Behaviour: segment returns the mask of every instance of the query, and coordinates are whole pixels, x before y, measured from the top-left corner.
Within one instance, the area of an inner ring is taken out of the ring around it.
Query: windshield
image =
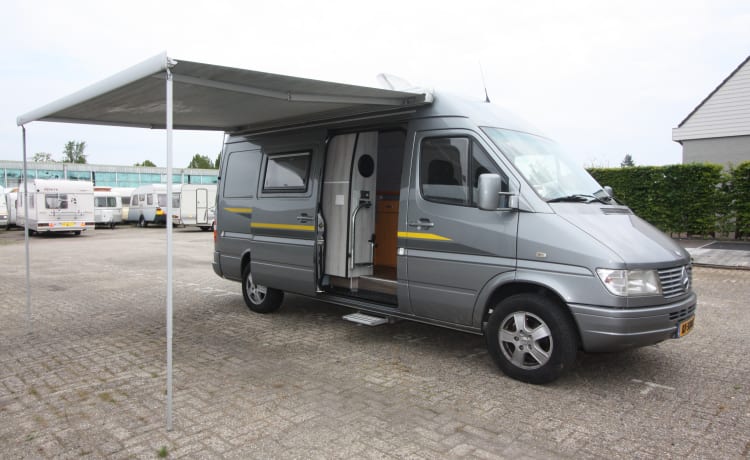
[[[587,201],[584,197],[589,197],[595,200],[600,200],[609,198],[600,185],[578,164],[562,151],[558,144],[548,139],[522,132],[496,128],[483,128],[483,130],[500,150],[513,164],[540,197],[548,201]]]

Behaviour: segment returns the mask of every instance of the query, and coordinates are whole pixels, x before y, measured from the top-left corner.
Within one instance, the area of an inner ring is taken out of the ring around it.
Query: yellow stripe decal
[[[227,211],[234,213],[252,213],[254,209],[250,208],[236,208],[231,207],[223,209]]]
[[[410,232],[398,232],[398,238],[407,238],[428,240],[441,241],[453,241],[449,238],[445,237],[435,234],[428,233]]]
[[[286,224],[262,223],[256,223],[250,223],[251,228],[275,229],[282,230],[310,231],[314,231],[316,226],[312,225]]]

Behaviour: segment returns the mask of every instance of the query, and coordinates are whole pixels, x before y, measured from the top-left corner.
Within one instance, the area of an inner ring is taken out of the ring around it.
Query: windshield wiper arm
[[[596,201],[601,203],[608,204],[606,201],[593,195],[581,194],[572,194],[574,195],[563,196],[554,198],[547,200],[548,203],[561,202],[577,202],[590,203]]]

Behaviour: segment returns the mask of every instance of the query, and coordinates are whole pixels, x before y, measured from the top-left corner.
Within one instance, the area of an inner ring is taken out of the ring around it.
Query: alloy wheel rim
[[[519,368],[530,370],[542,367],[550,360],[553,349],[553,341],[550,328],[540,317],[529,312],[517,311],[506,316],[501,323],[498,338],[501,350],[506,359]]]

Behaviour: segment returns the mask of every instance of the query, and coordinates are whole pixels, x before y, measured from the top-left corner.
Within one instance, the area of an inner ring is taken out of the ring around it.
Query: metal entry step
[[[388,319],[383,317],[375,316],[370,315],[362,313],[355,313],[343,316],[343,319],[352,322],[369,326],[376,326],[388,323]]]

